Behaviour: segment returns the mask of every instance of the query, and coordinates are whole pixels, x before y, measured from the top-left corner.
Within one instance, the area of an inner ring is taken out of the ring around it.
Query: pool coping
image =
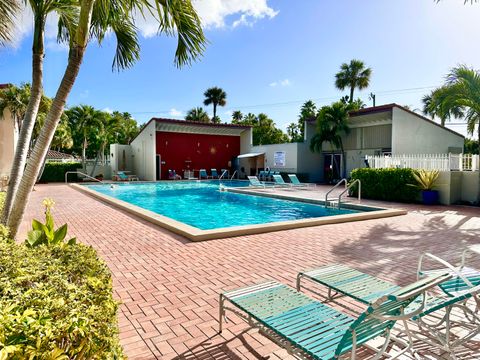
[[[83,185],[75,184],[70,184],[71,187],[79,191],[87,194],[168,230],[172,232],[183,236],[192,241],[201,241],[271,232],[299,228],[366,220],[398,216],[407,214],[407,210],[393,209],[383,209],[375,207],[365,206],[361,206],[350,204],[346,207],[353,209],[357,208],[370,208],[371,210],[361,213],[347,214],[277,222],[221,228],[209,230],[203,230],[156,213],[154,212],[98,192]],[[285,195],[275,194],[260,194],[256,192],[246,190],[242,191],[238,191],[238,189],[227,188],[228,191],[250,195],[271,197],[294,201],[301,201],[299,198],[289,197]],[[319,200],[301,199],[305,202],[317,204],[322,204],[323,202]]]

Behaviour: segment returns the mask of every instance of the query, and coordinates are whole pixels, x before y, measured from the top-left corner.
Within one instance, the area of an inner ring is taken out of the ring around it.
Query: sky
[[[480,17],[480,4],[464,5],[464,0],[443,0],[439,3],[433,0],[301,0],[195,0],[194,4],[200,16],[209,43],[202,57],[190,66],[179,69],[174,66],[175,39],[157,34],[153,19],[136,19],[140,34],[141,58],[133,68],[119,72],[111,69],[116,41],[108,37],[100,47],[93,41],[89,46],[79,75],[68,100],[68,106],[88,104],[102,110],[129,112],[140,124],[154,117],[183,119],[189,109],[203,105],[203,93],[208,87],[219,86],[227,92],[227,105],[217,111],[223,121],[230,121],[232,111],[267,113],[284,131],[289,123],[296,122],[302,103],[311,98],[319,106],[328,104],[347,94],[334,88],[334,77],[341,64],[355,58],[364,61],[373,71],[369,88],[355,94],[370,106],[369,93],[376,93],[376,105],[394,102],[415,109],[421,109],[421,98],[443,82],[445,76],[452,67],[461,63],[480,70],[480,46],[478,40],[478,25]],[[27,8],[18,23],[16,40],[11,47],[0,49],[0,83],[18,83],[31,81],[31,13]],[[48,18],[44,77],[44,89],[47,96],[54,96],[67,62],[67,49],[55,41],[55,17]],[[448,127],[466,135],[465,127],[455,120]],[[206,109],[211,114],[211,106]]]

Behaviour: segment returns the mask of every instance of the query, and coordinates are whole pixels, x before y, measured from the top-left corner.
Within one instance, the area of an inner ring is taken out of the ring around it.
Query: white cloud
[[[103,111],[108,113],[111,114],[113,113],[113,110],[111,108],[107,107],[103,109]]]
[[[193,0],[194,6],[202,22],[202,26],[207,29],[229,27],[236,28],[240,26],[251,26],[257,21],[263,19],[272,19],[279,13],[268,5],[268,0]],[[30,7],[26,6],[17,20],[16,34],[12,47],[17,48],[24,37],[32,33],[33,29],[33,14]],[[51,50],[58,51],[64,51],[67,47],[61,44],[56,44],[57,26],[58,16],[53,13],[48,16],[46,23],[45,33],[46,43],[46,47]],[[152,37],[156,35],[158,31],[158,23],[150,13],[146,10],[144,18],[139,12],[135,17],[135,23],[143,37]]]
[[[174,108],[172,108],[171,110],[170,108],[169,115],[171,116],[178,117],[183,116],[183,112]]]
[[[286,78],[286,79],[281,80],[277,81],[275,81],[269,84],[270,87],[275,87],[279,86],[286,87],[291,85],[291,84],[290,80]]]

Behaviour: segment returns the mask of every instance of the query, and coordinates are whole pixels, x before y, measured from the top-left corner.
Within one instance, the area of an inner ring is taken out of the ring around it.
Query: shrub
[[[0,359],[120,359],[124,358],[118,339],[117,310],[117,302],[113,300],[111,276],[107,266],[98,258],[94,248],[79,244],[68,246],[42,246],[30,248],[23,244],[17,244],[10,242],[0,242]]]
[[[40,179],[41,182],[65,182],[65,173],[68,171],[76,171],[83,166],[79,163],[75,162],[62,163],[58,162],[46,162],[44,170]],[[69,175],[69,180],[74,181],[78,180],[76,174]]]
[[[382,169],[360,168],[352,171],[351,176],[351,180],[360,179],[362,188],[361,193],[363,198],[379,200],[406,202],[416,202],[419,192],[416,188],[410,185],[415,184],[414,171],[411,169],[400,169],[394,168]],[[352,189],[352,195],[357,196],[358,189],[356,185]]]

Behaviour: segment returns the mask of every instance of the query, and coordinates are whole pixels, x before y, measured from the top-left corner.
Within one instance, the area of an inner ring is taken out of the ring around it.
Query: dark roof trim
[[[350,117],[353,117],[365,115],[377,113],[389,111],[392,111],[394,107],[398,108],[434,125],[454,134],[463,138],[465,138],[465,136],[455,131],[440,125],[432,120],[413,111],[395,103],[390,103],[392,104],[388,104],[374,107],[365,108],[349,113]]]
[[[182,125],[197,125],[211,127],[227,127],[231,128],[248,129],[253,127],[249,125],[224,124],[220,124],[204,123],[193,121],[179,120],[175,119],[159,118],[151,118],[144,126],[140,132],[130,141],[130,144],[140,135],[151,122],[166,123],[172,123]]]

